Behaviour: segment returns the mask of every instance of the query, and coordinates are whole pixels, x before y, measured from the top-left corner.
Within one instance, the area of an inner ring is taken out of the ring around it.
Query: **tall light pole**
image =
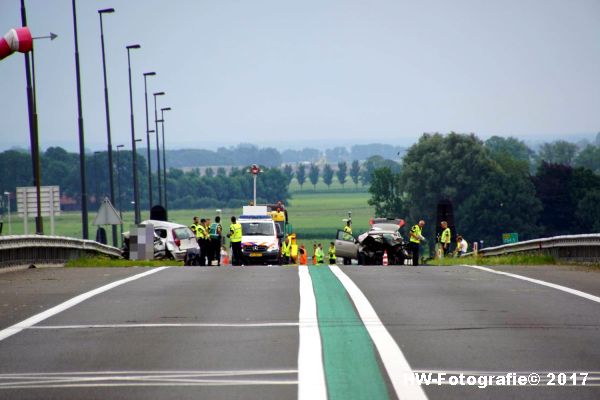
[[[117,150],[117,177],[118,199],[118,205],[121,222],[123,221],[122,212],[122,196],[121,185],[120,172],[121,168],[120,163],[120,153],[119,149],[124,147],[124,145],[118,145],[116,146]],[[120,233],[122,236],[123,230],[123,223],[121,223],[120,226]]]
[[[80,73],[80,67],[78,47],[77,22],[76,13],[76,4],[75,0],[72,0],[73,25],[74,29],[75,54],[76,74],[77,97],[78,111],[78,126],[79,146],[80,158],[79,156],[80,168],[81,192],[82,218],[82,235],[83,239],[88,239],[88,199],[86,178],[85,157],[85,151],[84,128],[82,106],[81,80]]]
[[[165,92],[157,92],[153,94],[154,98],[155,118],[156,145],[157,159],[158,182],[159,198],[160,203],[162,199],[162,190],[161,177],[160,170],[161,172],[160,153],[159,143],[158,126],[157,105],[157,101],[156,97],[159,96],[165,95]]]
[[[11,217],[11,205],[10,200],[11,196],[11,192],[4,192],[5,193],[3,194],[7,196],[8,210],[8,230],[10,236],[12,234]]]
[[[138,44],[126,46],[128,59],[129,86],[130,102],[131,135],[132,147],[132,158],[133,178],[134,200],[135,203],[134,208],[134,220],[135,224],[139,224],[141,219],[140,216],[139,195],[138,188],[137,169],[136,144],[134,122],[133,99],[133,95],[131,74],[130,51],[132,49],[138,49],[142,47]]]
[[[31,62],[31,72],[33,84],[32,86],[33,102],[33,113],[35,132],[31,145],[33,173],[33,184],[36,190],[36,209],[37,213],[35,218],[36,234],[43,234],[43,220],[41,210],[41,174],[39,144],[39,129],[37,113],[37,98],[35,64],[34,47],[33,45],[30,52]],[[59,36],[51,32],[49,35],[45,36],[32,37],[32,40],[49,39],[52,41]],[[24,54],[27,58],[28,54]]]
[[[33,183],[36,188],[37,211],[36,224],[36,233],[43,234],[43,221],[41,217],[41,199],[39,187],[40,185],[40,172],[39,149],[39,140],[37,114],[34,93],[32,85],[32,67],[30,61],[30,57],[28,53],[24,53],[26,74],[26,86],[28,110],[30,137],[33,178]],[[27,27],[27,22],[25,4],[24,0],[21,0],[21,13],[22,25]]]
[[[109,108],[109,100],[107,84],[107,75],[105,55],[105,50],[103,28],[103,14],[115,13],[113,8],[104,9],[98,10],[100,22],[102,57],[103,68],[104,88],[104,94],[106,117],[107,136],[109,183],[110,201],[114,203],[115,199],[114,187],[113,170],[112,147],[111,130]],[[112,236],[113,246],[117,247],[117,227],[112,224]]]
[[[164,206],[165,210],[168,210],[167,189],[167,184],[166,169],[167,171],[166,159],[165,148],[166,150],[165,140],[164,115],[164,111],[170,111],[172,107],[161,108],[162,138],[162,144],[163,166],[163,174],[164,196]]]
[[[149,125],[148,105],[147,88],[147,76],[154,76],[157,74],[154,72],[147,72],[143,74],[144,78],[145,98],[146,123],[147,149],[147,154],[148,176],[148,180],[149,208],[151,208],[153,203],[152,196],[152,183],[151,160],[150,132]]]

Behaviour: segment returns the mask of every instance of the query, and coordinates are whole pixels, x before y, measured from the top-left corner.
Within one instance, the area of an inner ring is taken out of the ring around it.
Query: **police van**
[[[275,222],[272,217],[267,211],[267,206],[244,206],[242,214],[238,220],[242,227],[242,240],[241,245],[244,265],[259,264],[280,264],[281,260],[280,245],[280,239],[283,238],[283,233],[280,227]]]

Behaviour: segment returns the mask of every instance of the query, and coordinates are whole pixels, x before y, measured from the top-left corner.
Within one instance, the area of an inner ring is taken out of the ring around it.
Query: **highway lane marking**
[[[74,387],[107,387],[130,386],[229,386],[252,385],[297,385],[297,380],[287,376],[297,374],[297,370],[286,369],[284,370],[238,370],[210,371],[114,371],[42,373],[0,374],[0,390],[5,389],[61,388]]]
[[[324,369],[322,359],[322,346],[319,328],[317,322],[317,305],[313,285],[307,265],[300,265],[298,268],[299,280],[300,303],[299,314],[299,339],[298,362],[298,400],[326,400],[327,398]]]
[[[384,378],[384,373],[378,364],[376,352],[368,332],[357,313],[344,287],[340,281],[332,272],[328,266],[316,266],[309,269],[315,294],[320,333],[323,346],[323,362],[325,373],[328,397],[332,399],[341,399],[346,400],[371,398],[376,399],[389,399],[389,394]],[[321,321],[343,321],[344,323],[322,324]]]
[[[0,331],[0,341],[31,327],[36,324],[42,321],[68,309],[92,297],[129,282],[145,277],[163,270],[170,267],[160,267],[120,280],[116,281],[98,288],[79,295],[70,299],[47,310],[24,320]]]
[[[263,323],[135,323],[113,324],[93,324],[71,325],[42,325],[32,326],[26,329],[39,330],[89,329],[115,329],[138,328],[177,328],[181,327],[186,328],[237,328],[235,327],[244,328],[281,327],[296,327],[300,325],[298,322],[267,322]]]
[[[496,274],[503,275],[522,280],[534,283],[552,288],[575,295],[595,302],[600,303],[600,297],[581,291],[560,285],[524,276],[505,272],[503,271],[498,271],[493,269],[480,266],[470,265],[464,265],[464,266]]]
[[[333,273],[339,280],[352,300],[379,354],[396,394],[399,399],[427,400],[427,396],[421,387],[417,384],[405,379],[406,375],[414,373],[398,345],[381,321],[373,307],[362,291],[358,287],[339,267],[333,264],[330,268]]]

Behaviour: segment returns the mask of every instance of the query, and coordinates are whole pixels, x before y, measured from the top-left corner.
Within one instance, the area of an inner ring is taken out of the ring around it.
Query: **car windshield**
[[[274,236],[273,223],[255,222],[242,222],[242,234],[248,236]]]

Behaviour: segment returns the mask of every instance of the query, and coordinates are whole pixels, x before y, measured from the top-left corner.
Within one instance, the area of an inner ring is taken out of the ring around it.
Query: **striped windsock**
[[[32,36],[28,27],[13,28],[2,38],[0,38],[0,61],[16,51],[23,53],[31,51],[33,46]]]

